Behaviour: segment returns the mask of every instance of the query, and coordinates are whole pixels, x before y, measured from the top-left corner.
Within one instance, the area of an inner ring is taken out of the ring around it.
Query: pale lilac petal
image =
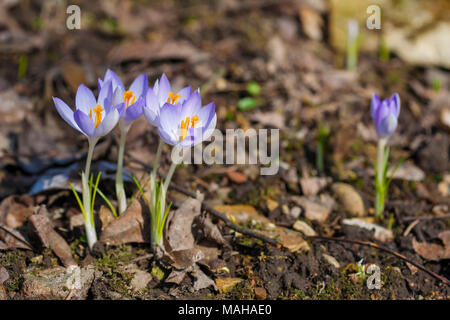
[[[138,98],[145,95],[146,91],[148,87],[148,79],[146,74],[141,74],[134,80],[129,89],[130,90],[132,91],[134,95]]]
[[[170,134],[165,131],[160,127],[158,128],[158,132],[160,136],[163,141],[170,145],[177,145],[178,141],[178,139],[176,135],[172,134]]]
[[[112,97],[113,99],[112,92],[113,94],[112,87],[112,83],[109,79],[108,81],[105,81],[99,93],[97,104],[99,104],[104,108],[106,113],[108,113],[112,104]]]
[[[376,115],[377,110],[380,105],[381,102],[379,97],[378,97],[376,93],[375,92],[372,96],[371,105],[371,111],[372,119],[374,119],[375,121]]]
[[[154,126],[157,127],[159,126],[159,116],[150,108],[146,106],[144,106],[143,111],[143,113],[147,121]]]
[[[100,78],[99,77],[97,82],[98,86],[98,90],[101,90],[101,88],[103,84],[103,80]]]
[[[199,126],[204,127],[204,128],[208,127],[215,114],[215,106],[214,102],[212,102],[207,105],[203,107],[196,113],[194,114],[198,115],[199,119]]]
[[[182,113],[181,118],[184,119],[187,117],[191,117],[199,112],[201,108],[201,99],[200,95],[198,91],[195,91],[195,92],[191,94],[189,98],[183,103]]]
[[[95,129],[94,123],[92,119],[82,111],[77,109],[74,113],[74,118],[76,123],[83,133],[89,137],[94,137]]]
[[[117,87],[114,91],[113,97],[112,100],[112,106],[115,107],[120,104],[123,103],[124,103],[124,99],[123,94],[124,92],[121,87]]]
[[[125,87],[124,87],[123,83],[118,75],[113,71],[109,69],[106,72],[104,79],[105,83],[107,81],[112,81],[112,85],[114,90],[118,87],[119,87],[124,91],[125,91]]]
[[[163,74],[159,82],[158,95],[158,100],[161,106],[162,105],[163,105],[167,100],[169,96],[168,95],[169,92],[171,92],[171,87],[170,83],[165,74]]]
[[[141,116],[143,112],[143,108],[145,101],[144,97],[140,97],[137,102],[126,108],[124,113],[123,113],[121,118],[128,122],[133,121],[140,117]]]
[[[400,98],[398,94],[398,93],[394,93],[391,97],[390,100],[392,105],[393,105],[392,109],[396,118],[400,117],[399,116],[401,104],[400,102]]]
[[[76,123],[74,119],[74,113],[72,109],[63,101],[57,97],[53,97],[53,100],[55,104],[57,110],[60,116],[70,125],[75,129],[80,131],[80,129]]]
[[[112,109],[105,117],[99,125],[95,130],[95,136],[97,137],[101,137],[109,133],[117,124],[119,120],[119,113],[117,109]]]
[[[188,86],[180,90],[177,94],[181,95],[181,98],[178,99],[178,103],[182,103],[188,99],[192,93],[192,89],[191,86]]]
[[[397,127],[397,118],[392,114],[390,114],[381,120],[378,130],[378,132],[379,136],[383,137],[387,136],[388,137],[392,135],[395,131]]]
[[[118,114],[119,112],[119,117],[123,117],[122,116],[125,111],[126,107],[125,108],[125,103],[123,102],[119,104],[114,107],[116,110],[117,108]]]
[[[89,113],[89,110],[95,107],[97,103],[94,95],[92,91],[83,84],[81,84],[78,88],[76,95],[75,101],[76,109],[79,110],[83,111],[85,113]]]

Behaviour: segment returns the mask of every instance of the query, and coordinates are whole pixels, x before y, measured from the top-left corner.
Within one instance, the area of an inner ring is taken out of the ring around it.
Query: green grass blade
[[[117,213],[112,204],[103,192],[98,188],[97,191],[100,196],[105,202],[113,214],[116,219],[118,217]]]
[[[84,218],[86,221],[86,214],[84,208],[84,207],[80,198],[77,192],[71,182],[69,182],[69,184],[71,188],[72,192],[73,192],[76,199],[80,208]]]

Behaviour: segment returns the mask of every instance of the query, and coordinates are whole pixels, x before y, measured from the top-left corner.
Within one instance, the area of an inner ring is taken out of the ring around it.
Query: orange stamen
[[[169,97],[166,102],[171,104],[174,105],[176,104],[178,99],[182,97],[180,94],[178,94],[174,95],[173,92],[170,92],[168,93]]]
[[[95,118],[94,123],[96,129],[102,121],[102,111],[104,111],[104,110],[99,103],[96,107],[90,110],[90,119],[92,119],[92,110],[95,114]]]
[[[195,114],[192,118],[188,117],[186,117],[186,119],[181,121],[180,128],[180,140],[183,140],[187,135],[190,127],[191,128],[195,128],[195,126],[199,121],[199,117],[196,115]]]
[[[133,91],[129,90],[130,91],[125,91],[123,94],[124,99],[126,107],[127,108],[131,105],[135,103],[135,98],[136,98],[133,93]],[[131,100],[131,104],[130,102]]]

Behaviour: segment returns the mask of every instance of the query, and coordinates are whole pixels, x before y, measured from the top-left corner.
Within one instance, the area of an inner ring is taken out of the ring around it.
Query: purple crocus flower
[[[399,94],[395,93],[389,98],[381,101],[379,97],[374,93],[372,97],[371,104],[371,113],[374,124],[379,137],[382,138],[387,138],[391,136],[395,131],[397,126],[398,118],[400,111],[400,99]]]
[[[184,103],[177,103],[174,105],[170,103],[165,103],[161,109],[158,130],[162,140],[171,145],[185,147],[191,147],[196,145],[207,139],[211,134],[216,125],[217,119],[214,102],[202,107],[199,90],[195,90]]]
[[[191,86],[188,86],[182,89],[175,94],[173,92],[171,88],[171,84],[165,74],[163,74],[160,79],[155,81],[153,88],[148,88],[146,95],[146,103],[144,107],[143,112],[148,122],[155,126],[159,126],[160,113],[162,108],[166,103],[172,105],[182,104],[191,96],[192,92]]]
[[[112,85],[111,81],[107,81],[100,89],[98,99],[96,99],[92,91],[83,84],[78,87],[75,100],[76,110],[74,111],[64,102],[60,99],[53,96],[53,100],[60,116],[75,129],[87,136],[89,140],[94,140],[108,134],[116,125],[120,116],[118,109],[112,106]]]
[[[98,81],[98,86],[100,90],[105,82],[111,81],[112,85],[112,93],[113,91],[112,105],[116,106],[120,105],[119,111],[121,115],[120,122],[121,125],[128,125],[142,115],[143,107],[145,104],[145,98],[148,85],[148,80],[146,74],[140,74],[132,83],[128,90],[126,90],[124,85],[116,73],[109,69],[108,69],[103,80],[99,78]]]

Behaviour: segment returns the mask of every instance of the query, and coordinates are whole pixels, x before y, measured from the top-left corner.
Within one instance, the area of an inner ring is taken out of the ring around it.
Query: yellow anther
[[[180,94],[178,94],[174,95],[173,92],[170,92],[168,93],[169,97],[166,102],[171,104],[174,105],[176,104],[178,99],[182,97]]]
[[[90,110],[90,119],[92,119],[92,111],[94,112],[95,116],[94,123],[96,129],[102,121],[102,111],[104,111],[104,110],[101,105],[98,104],[96,107]]]
[[[199,122],[199,118],[198,115],[195,115],[191,117],[193,118],[187,117],[186,118],[186,119],[181,121],[180,128],[180,140],[183,140],[187,135],[190,128],[195,128],[195,125]]]
[[[195,126],[198,122],[199,121],[199,117],[196,115],[192,117],[191,122],[191,127],[194,128],[195,128]]]
[[[135,103],[135,98],[136,98],[133,93],[133,91],[129,90],[130,91],[125,91],[123,94],[125,105],[127,109],[130,105],[131,105]],[[131,104],[130,102],[131,100]]]

